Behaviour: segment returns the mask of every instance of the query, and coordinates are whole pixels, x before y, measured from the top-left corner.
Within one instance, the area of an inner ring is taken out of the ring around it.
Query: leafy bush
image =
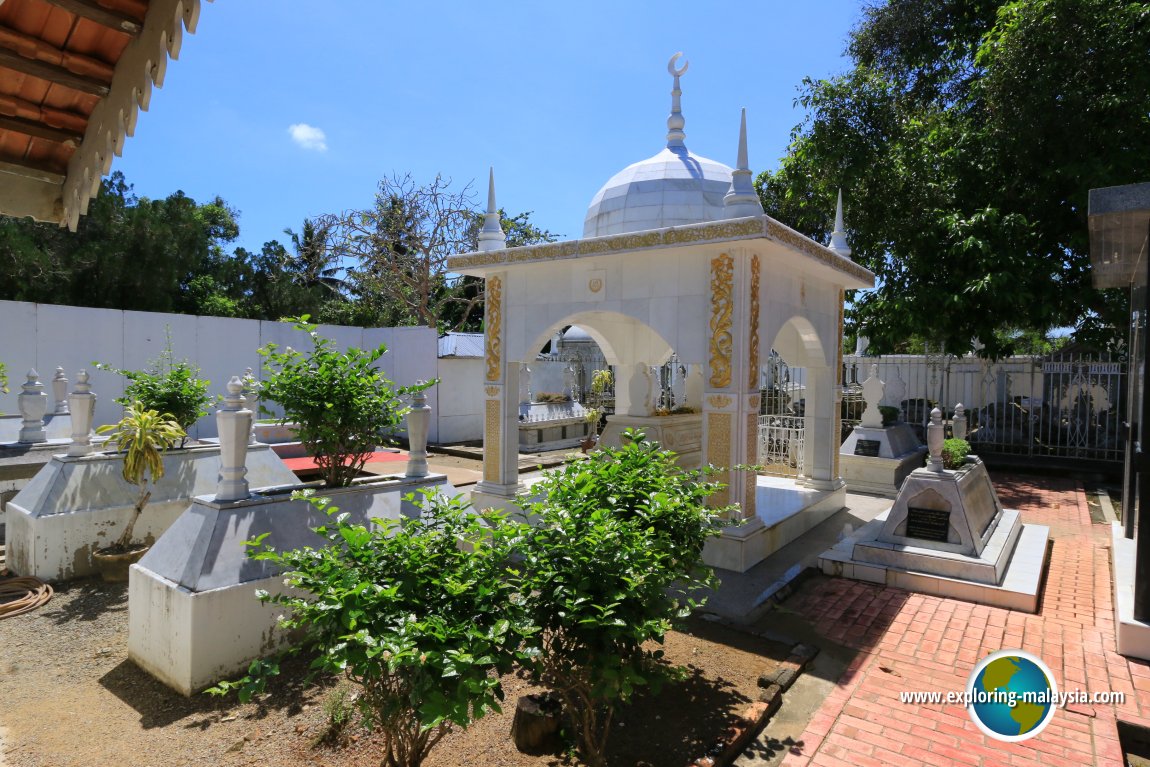
[[[966,460],[971,450],[971,445],[967,440],[950,438],[945,440],[943,444],[942,453],[944,468],[951,470],[955,470],[960,468],[966,464]]]
[[[322,547],[279,552],[262,545],[266,535],[250,542],[253,557],[283,566],[291,593],[273,596],[263,593],[260,598],[289,608],[281,626],[304,631],[303,648],[318,654],[310,666],[317,672],[343,674],[361,689],[355,703],[365,725],[382,733],[386,767],[416,767],[454,726],[464,727],[490,710],[498,711],[503,694],[498,675],[509,670],[520,656],[518,648],[530,630],[510,607],[518,602],[514,573],[506,567],[519,526],[492,512],[474,512],[458,498],[448,499],[425,490],[422,516],[405,521],[377,520],[375,529],[352,523],[325,499],[312,499],[333,521],[315,530],[327,540]],[[219,695],[237,688],[243,701],[262,691],[267,677],[278,672],[278,664],[257,660],[243,680],[222,683],[209,691]]]
[[[878,408],[882,416],[882,422],[883,426],[888,426],[897,422],[900,412],[899,407],[880,405]]]
[[[169,415],[185,433],[185,439],[181,439],[180,446],[184,444],[187,430],[200,418],[208,414],[208,405],[214,400],[209,391],[210,381],[199,377],[200,369],[185,360],[175,363],[171,343],[171,338],[168,334],[165,348],[157,359],[149,362],[147,368],[139,371],[121,370],[103,363],[93,363],[96,368],[125,376],[128,380],[123,395],[113,401],[126,407],[136,403],[144,410],[150,410]]]
[[[349,486],[377,446],[387,443],[409,408],[402,404],[400,397],[431,386],[436,382],[398,388],[374,364],[388,351],[385,345],[366,351],[352,347],[343,352],[335,348],[333,341],[320,337],[306,315],[293,321],[296,328],[308,332],[314,348],[307,355],[289,347],[280,352],[276,344],[268,344],[259,350],[269,374],[260,390],[261,412],[270,414],[261,401],[274,402],[284,411],[279,423],[296,423],[298,437],[317,464],[327,487]]]
[[[184,429],[169,415],[145,408],[141,403],[133,402],[128,404],[123,417],[118,423],[101,426],[97,429],[98,433],[109,435],[107,444],[125,453],[121,475],[125,481],[139,488],[139,492],[132,516],[117,542],[108,549],[116,551],[126,551],[131,543],[136,522],[150,499],[151,492],[148,486],[160,480],[165,475],[162,452],[185,437]]]
[[[628,698],[637,687],[661,682],[667,670],[655,663],[663,653],[643,648],[647,641],[661,642],[673,619],[687,616],[696,603],[683,595],[712,582],[712,573],[700,562],[704,541],[718,530],[718,518],[728,510],[706,508],[705,501],[721,486],[677,469],[671,452],[662,451],[639,432],[627,431],[622,448],[607,448],[549,474],[532,489],[542,500],[521,499],[524,509],[540,517],[517,550],[523,556],[522,595],[530,622],[541,628],[533,643],[529,667],[535,679],[556,691],[573,717],[581,757],[592,767],[601,767],[615,704]]]
[[[540,392],[535,397],[535,402],[540,403],[562,403],[570,401],[570,397],[566,394],[561,392]]]

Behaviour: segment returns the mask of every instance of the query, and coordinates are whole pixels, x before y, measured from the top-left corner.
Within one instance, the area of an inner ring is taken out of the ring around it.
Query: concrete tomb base
[[[1125,538],[1122,524],[1115,521],[1112,525],[1112,561],[1117,652],[1122,655],[1146,660],[1150,660],[1150,623],[1137,620],[1134,616],[1134,590],[1136,543],[1133,539]]]
[[[840,449],[840,470],[849,490],[895,498],[902,483],[911,472],[923,465],[927,450],[926,445],[920,445],[912,428],[906,424],[901,423],[883,428],[856,426]]]
[[[132,566],[129,577],[129,658],[182,695],[189,695],[242,671],[252,660],[281,648],[289,639],[276,622],[284,608],[259,602],[254,593],[258,589],[281,594],[285,589],[281,573],[269,563],[249,559],[244,541],[269,532],[266,542],[279,550],[322,545],[324,541],[311,529],[330,520],[305,500],[291,500],[289,487],[273,491],[256,491],[248,499],[232,502],[216,502],[209,496],[197,497],[138,564]],[[382,477],[359,481],[350,488],[323,489],[322,494],[354,520],[365,523],[374,518],[393,519],[418,515],[421,509],[402,497],[425,487],[452,497],[456,492],[443,475],[430,475],[420,478]]]
[[[534,453],[578,447],[591,432],[591,426],[586,417],[588,412],[579,402],[564,402],[560,403],[542,403],[520,404],[518,429],[519,441],[518,449],[520,453]]]
[[[808,531],[837,512],[845,506],[846,493],[844,485],[828,490],[805,487],[796,480],[786,478],[759,476],[756,482],[756,515],[738,525],[724,528],[721,535],[708,540],[703,551],[704,562],[708,565],[738,572],[746,572],[768,556]]]
[[[658,442],[662,449],[677,452],[676,462],[679,467],[686,469],[698,468],[702,461],[702,415],[696,412],[676,415],[660,416],[633,416],[617,414],[610,415],[600,438],[600,445],[616,447],[621,446],[621,434],[628,429],[642,430],[649,441]]]
[[[956,471],[915,470],[905,481],[892,508],[819,557],[820,566],[826,573],[1029,612],[1038,610],[1038,592],[1047,557],[1048,527],[1022,524],[1019,512],[1002,508],[982,462],[972,457],[967,465]]]
[[[129,521],[139,490],[122,479],[122,454],[98,453],[82,457],[53,456],[7,505],[7,564],[14,573],[52,582],[96,574],[91,559],[91,550],[112,544]],[[152,488],[152,496],[135,527],[135,538],[151,542],[160,536],[187,507],[193,496],[214,492],[220,473],[220,447],[209,446],[167,451],[164,456],[165,477]],[[256,486],[295,485],[298,479],[267,446],[249,446],[247,478]]]

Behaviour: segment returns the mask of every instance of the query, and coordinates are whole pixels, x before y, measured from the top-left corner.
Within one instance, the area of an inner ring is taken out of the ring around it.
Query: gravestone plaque
[[[938,542],[947,542],[948,534],[950,511],[911,507],[907,508],[905,537]]]
[[[858,439],[855,446],[854,455],[858,456],[879,457],[881,448],[881,440]]]

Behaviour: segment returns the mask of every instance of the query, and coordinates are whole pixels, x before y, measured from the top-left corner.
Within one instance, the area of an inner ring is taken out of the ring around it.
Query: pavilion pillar
[[[838,371],[832,367],[813,367],[807,369],[806,408],[804,446],[804,470],[798,481],[802,485],[820,490],[836,490],[844,484],[837,474],[837,458],[839,447],[839,416],[841,404],[839,400]]]
[[[760,265],[759,256],[738,248],[710,259],[710,311],[702,403],[704,463],[723,469],[715,478],[727,488],[711,498],[714,505],[737,504],[746,532],[761,523],[756,512],[756,472],[729,468],[753,464],[757,461],[758,417],[760,408],[759,375]]]
[[[518,460],[518,422],[520,391],[520,363],[506,358],[505,297],[506,272],[488,275],[486,282],[485,311],[484,420],[484,443],[483,478],[475,487],[473,497],[478,507],[511,501],[525,488],[519,483]]]

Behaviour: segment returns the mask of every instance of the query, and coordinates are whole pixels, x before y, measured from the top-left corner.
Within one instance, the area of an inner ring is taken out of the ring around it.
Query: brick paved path
[[[821,634],[861,651],[783,762],[785,767],[813,765],[1025,765],[1122,764],[1116,720],[1150,727],[1150,664],[1116,655],[1111,591],[1109,525],[1091,524],[1084,491],[1077,481],[1010,476],[994,478],[1003,506],[1021,510],[1024,521],[1049,525],[1053,545],[1039,614],[1033,615],[841,579],[825,580],[789,605],[804,615]],[[962,691],[974,664],[993,651],[1019,648],[1039,655],[1051,669],[1060,690],[1123,691],[1127,699],[1120,705],[1069,706],[1056,712],[1048,727],[1035,738],[1019,743],[1001,743],[981,734],[962,706],[902,704],[900,691]]]

